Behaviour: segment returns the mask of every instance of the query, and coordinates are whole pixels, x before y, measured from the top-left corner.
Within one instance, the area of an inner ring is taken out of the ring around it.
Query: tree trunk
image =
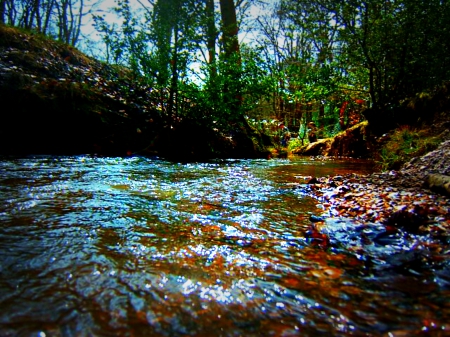
[[[222,22],[223,53],[225,62],[225,68],[226,84],[224,88],[224,103],[228,114],[232,114],[236,121],[244,121],[243,114],[241,114],[242,99],[240,84],[241,61],[238,37],[238,27],[236,15],[236,9],[233,0],[220,0],[220,6]]]
[[[81,29],[82,19],[84,15],[83,12],[84,8],[84,4],[83,0],[79,0],[79,11],[78,16],[74,16],[74,23],[72,32],[71,37],[71,45],[74,46],[77,44],[81,31]],[[76,17],[76,22],[75,20]]]
[[[48,34],[48,29],[50,22],[52,16],[53,8],[55,1],[53,0],[49,1],[48,1],[46,5],[46,11],[45,9],[42,32],[44,35]]]
[[[6,0],[0,0],[0,23],[3,24],[5,23],[5,16],[6,4]]]
[[[223,26],[222,30],[223,36],[223,44],[224,52],[226,56],[230,56],[235,53],[239,54],[238,30],[238,26],[237,22],[235,5],[233,0],[220,0],[220,5],[222,22]]]
[[[217,30],[215,25],[214,4],[214,0],[206,0],[207,26],[206,24],[207,36],[207,46],[209,55],[209,62],[211,66],[211,77],[214,77],[217,71],[215,66],[216,58],[216,54],[215,47],[216,49]]]
[[[319,138],[323,138],[323,132],[325,125],[325,107],[324,103],[320,102],[318,120],[318,124],[319,129],[318,136]]]
[[[178,39],[179,35],[178,26],[178,22],[175,22],[173,29],[174,43],[171,63],[172,69],[172,73],[171,84],[169,88],[169,96],[168,109],[169,121],[173,116],[178,117],[178,113],[177,109],[178,109],[176,98],[178,91]]]
[[[35,0],[33,4],[33,15],[31,15],[35,18],[36,22],[36,28],[38,32],[42,32],[42,24],[40,8],[41,4],[40,5],[40,0]]]

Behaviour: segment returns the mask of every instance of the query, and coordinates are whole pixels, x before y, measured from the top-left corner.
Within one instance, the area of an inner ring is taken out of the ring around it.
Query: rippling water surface
[[[314,336],[320,334],[340,336],[380,335],[438,323],[437,308],[445,308],[440,317],[445,321],[449,308],[442,302],[448,292],[422,280],[394,279],[403,285],[390,284],[392,279],[373,278],[355,253],[350,254],[343,249],[321,249],[310,244],[307,237],[311,214],[319,214],[318,201],[300,193],[290,185],[302,176],[319,176],[358,172],[369,173],[372,165],[346,161],[317,162],[304,160],[258,160],[187,164],[178,164],[142,158],[36,157],[23,159],[5,158],[0,162],[0,336]]]

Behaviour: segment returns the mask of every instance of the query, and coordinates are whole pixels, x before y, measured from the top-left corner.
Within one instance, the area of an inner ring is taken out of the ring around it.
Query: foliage
[[[319,1],[334,12],[341,28],[340,35],[343,51],[340,57],[347,62],[347,66],[356,70],[363,68],[365,72],[359,70],[370,93],[373,106],[381,108],[389,104],[397,104],[399,100],[431,87],[450,77],[449,69],[445,65],[448,61],[447,53],[450,47],[447,35],[443,33],[448,25],[448,19],[450,11],[450,3],[440,1],[383,1],[374,0],[370,1],[356,1],[351,4],[335,5],[328,1]]]
[[[221,54],[219,58],[210,55],[210,62],[202,61],[197,57],[201,43],[210,43],[208,32],[215,32],[210,28],[211,20],[203,11],[202,3],[188,0],[157,1],[153,9],[147,9],[145,17],[137,18],[132,15],[128,0],[120,0],[115,10],[116,14],[123,19],[122,27],[111,26],[101,17],[96,16],[96,27],[103,35],[110,61],[129,66],[137,75],[146,77],[149,85],[156,87],[161,94],[161,107],[169,119],[174,118],[179,120],[188,119],[193,123],[206,125],[224,130],[235,128],[236,124],[242,123],[244,114],[258,104],[261,97],[269,95],[272,90],[272,82],[268,81],[267,73],[261,65],[264,64],[257,50],[244,46],[240,50]],[[190,76],[190,68],[195,62],[202,74],[200,83],[197,78]]]
[[[358,0],[354,1],[308,0],[281,0],[277,2],[253,2],[265,7],[266,11],[256,18],[258,37],[252,44],[239,44],[237,38],[242,18],[248,21],[245,10],[249,10],[251,1],[220,1],[220,23],[218,9],[213,0],[155,0],[139,11],[133,10],[129,0],[117,0],[113,11],[119,20],[112,24],[100,16],[94,16],[95,26],[104,39],[106,62],[130,68],[134,77],[153,93],[157,106],[166,122],[171,126],[185,119],[226,133],[242,125],[246,115],[256,119],[279,120],[304,135],[308,122],[314,121],[322,138],[331,136],[353,125],[361,119],[365,108],[372,107],[374,114],[364,113],[367,119],[383,120],[381,124],[398,123],[385,117],[396,113],[405,97],[415,97],[426,90],[450,78],[450,43],[448,37],[450,22],[450,3],[446,1]],[[49,1],[29,0],[23,1],[12,0],[0,20],[35,30],[75,45],[79,32],[79,21],[85,14],[82,0]],[[391,157],[396,151],[386,151],[383,155],[387,162],[397,162]],[[32,11],[40,3],[38,14]],[[406,118],[400,117],[402,124],[407,124]],[[427,101],[421,98],[418,103]]]
[[[326,0],[304,1],[284,0],[271,7],[268,15],[258,18],[261,34],[260,45],[265,47],[266,63],[271,71],[271,76],[278,81],[278,97],[274,101],[274,114],[283,115],[289,102],[303,107],[307,104],[321,104],[334,111],[336,118],[350,119],[351,106],[344,112],[344,116],[339,115],[340,110],[335,108],[346,102],[365,101],[364,107],[372,107],[380,111],[375,116],[385,117],[383,110],[388,106],[398,106],[401,100],[436,85],[449,78],[448,58],[450,45],[447,31],[450,9],[450,3],[436,0],[424,3],[420,1],[383,1],[379,0],[344,2]],[[313,119],[328,130],[334,129],[316,113],[315,117],[311,115],[304,116],[300,115],[305,123]]]
[[[299,148],[304,145],[301,139],[297,138],[291,138],[291,139],[288,146],[288,150],[291,151],[295,149]]]
[[[353,101],[368,101],[367,91],[358,84],[352,83],[349,79],[342,60],[338,57],[340,48],[338,38],[338,27],[330,25],[329,21],[334,19],[334,15],[315,2],[305,1],[282,1],[270,7],[267,15],[258,18],[260,33],[263,38],[258,40],[261,52],[265,59],[265,67],[269,70],[274,89],[271,97],[267,99],[266,118],[275,118],[286,123],[292,129],[299,130],[300,134],[304,135],[303,131],[309,122],[314,121],[319,128],[322,137],[329,136],[354,124],[349,114],[360,114],[362,108],[354,106]],[[348,108],[341,111],[340,107],[345,103]]]
[[[188,118],[195,121],[195,123],[209,126],[227,132],[233,129],[242,122],[243,115],[258,104],[258,102],[272,90],[271,83],[266,81],[268,75],[259,65],[259,59],[256,51],[244,46],[240,58],[242,67],[236,68],[235,64],[237,56],[225,58],[221,57],[215,64],[205,64],[201,69],[205,79],[201,85],[188,81],[180,81],[179,86],[180,99],[183,103],[180,107],[179,118]],[[212,66],[216,69],[215,76],[210,76]],[[238,111],[232,108],[238,106]],[[236,92],[240,93],[239,97]]]
[[[234,66],[238,61],[234,59],[235,55],[229,55],[211,64],[200,61],[198,57],[200,45],[209,39],[202,33],[211,22],[204,12],[204,3],[190,0],[157,1],[152,8],[147,8],[144,18],[136,18],[131,12],[128,0],[119,0],[115,9],[116,14],[123,19],[122,28],[118,28],[107,24],[103,18],[96,16],[96,27],[103,34],[105,43],[113,61],[117,63],[126,64],[139,76],[144,76],[147,80],[148,84],[156,88],[160,95],[160,105],[167,118],[168,123],[183,119],[195,120],[197,124],[211,125],[215,123],[226,126],[236,120],[241,111],[236,111],[231,108],[231,102],[239,102],[239,98],[233,93],[240,89],[242,84],[239,78],[242,73],[241,68]],[[191,68],[194,64],[205,70],[204,75],[205,86],[201,87],[191,74]]]
[[[118,17],[123,19],[121,27],[114,23],[111,26],[102,16],[94,16],[95,27],[102,35],[106,47],[105,52],[106,62],[129,67],[133,71],[140,76],[145,77],[150,84],[152,82],[157,68],[153,60],[150,56],[152,47],[149,43],[149,32],[142,27],[141,18],[136,16],[132,11],[128,0],[118,1],[118,6],[114,8],[114,12]]]

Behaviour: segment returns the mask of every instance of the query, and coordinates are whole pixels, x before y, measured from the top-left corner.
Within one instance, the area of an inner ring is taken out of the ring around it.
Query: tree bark
[[[222,31],[223,35],[223,46],[225,55],[228,56],[232,55],[234,53],[239,53],[238,31],[238,27],[236,15],[236,9],[233,0],[220,0],[221,15],[223,27]]]
[[[209,56],[209,62],[213,67],[211,71],[211,76],[216,70],[214,66],[216,60],[216,47],[217,31],[215,23],[214,6],[214,0],[206,0],[206,11],[207,23],[206,27],[207,31],[207,45]]]
[[[5,22],[5,18],[6,4],[6,0],[0,0],[0,23],[4,24]]]
[[[242,98],[240,85],[241,61],[238,37],[238,27],[236,15],[236,9],[233,0],[220,0],[220,7],[222,22],[223,53],[226,66],[225,65],[224,73],[226,77],[226,84],[224,88],[224,101],[228,114],[233,114],[236,120],[244,120],[242,112],[241,114]]]

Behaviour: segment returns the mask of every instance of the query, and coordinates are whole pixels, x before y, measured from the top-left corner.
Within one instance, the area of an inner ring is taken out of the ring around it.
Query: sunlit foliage
[[[330,136],[351,126],[369,115],[362,112],[368,107],[375,111],[371,118],[383,119],[406,98],[438,85],[450,78],[450,44],[448,40],[450,23],[450,3],[446,1],[390,0],[349,1],[313,0],[281,0],[276,2],[248,1],[177,0],[141,2],[138,10],[130,5],[129,0],[117,0],[112,10],[117,19],[115,23],[100,15],[94,16],[95,26],[103,39],[106,62],[127,66],[158,96],[158,104],[169,125],[185,117],[197,122],[225,126],[241,123],[246,115],[253,119],[282,122],[298,135],[304,135],[308,122],[317,124],[320,138]],[[75,0],[53,1],[1,1],[0,22],[30,28],[72,44],[79,40],[81,18],[88,14],[87,4]],[[247,33],[255,38],[242,40]]]

